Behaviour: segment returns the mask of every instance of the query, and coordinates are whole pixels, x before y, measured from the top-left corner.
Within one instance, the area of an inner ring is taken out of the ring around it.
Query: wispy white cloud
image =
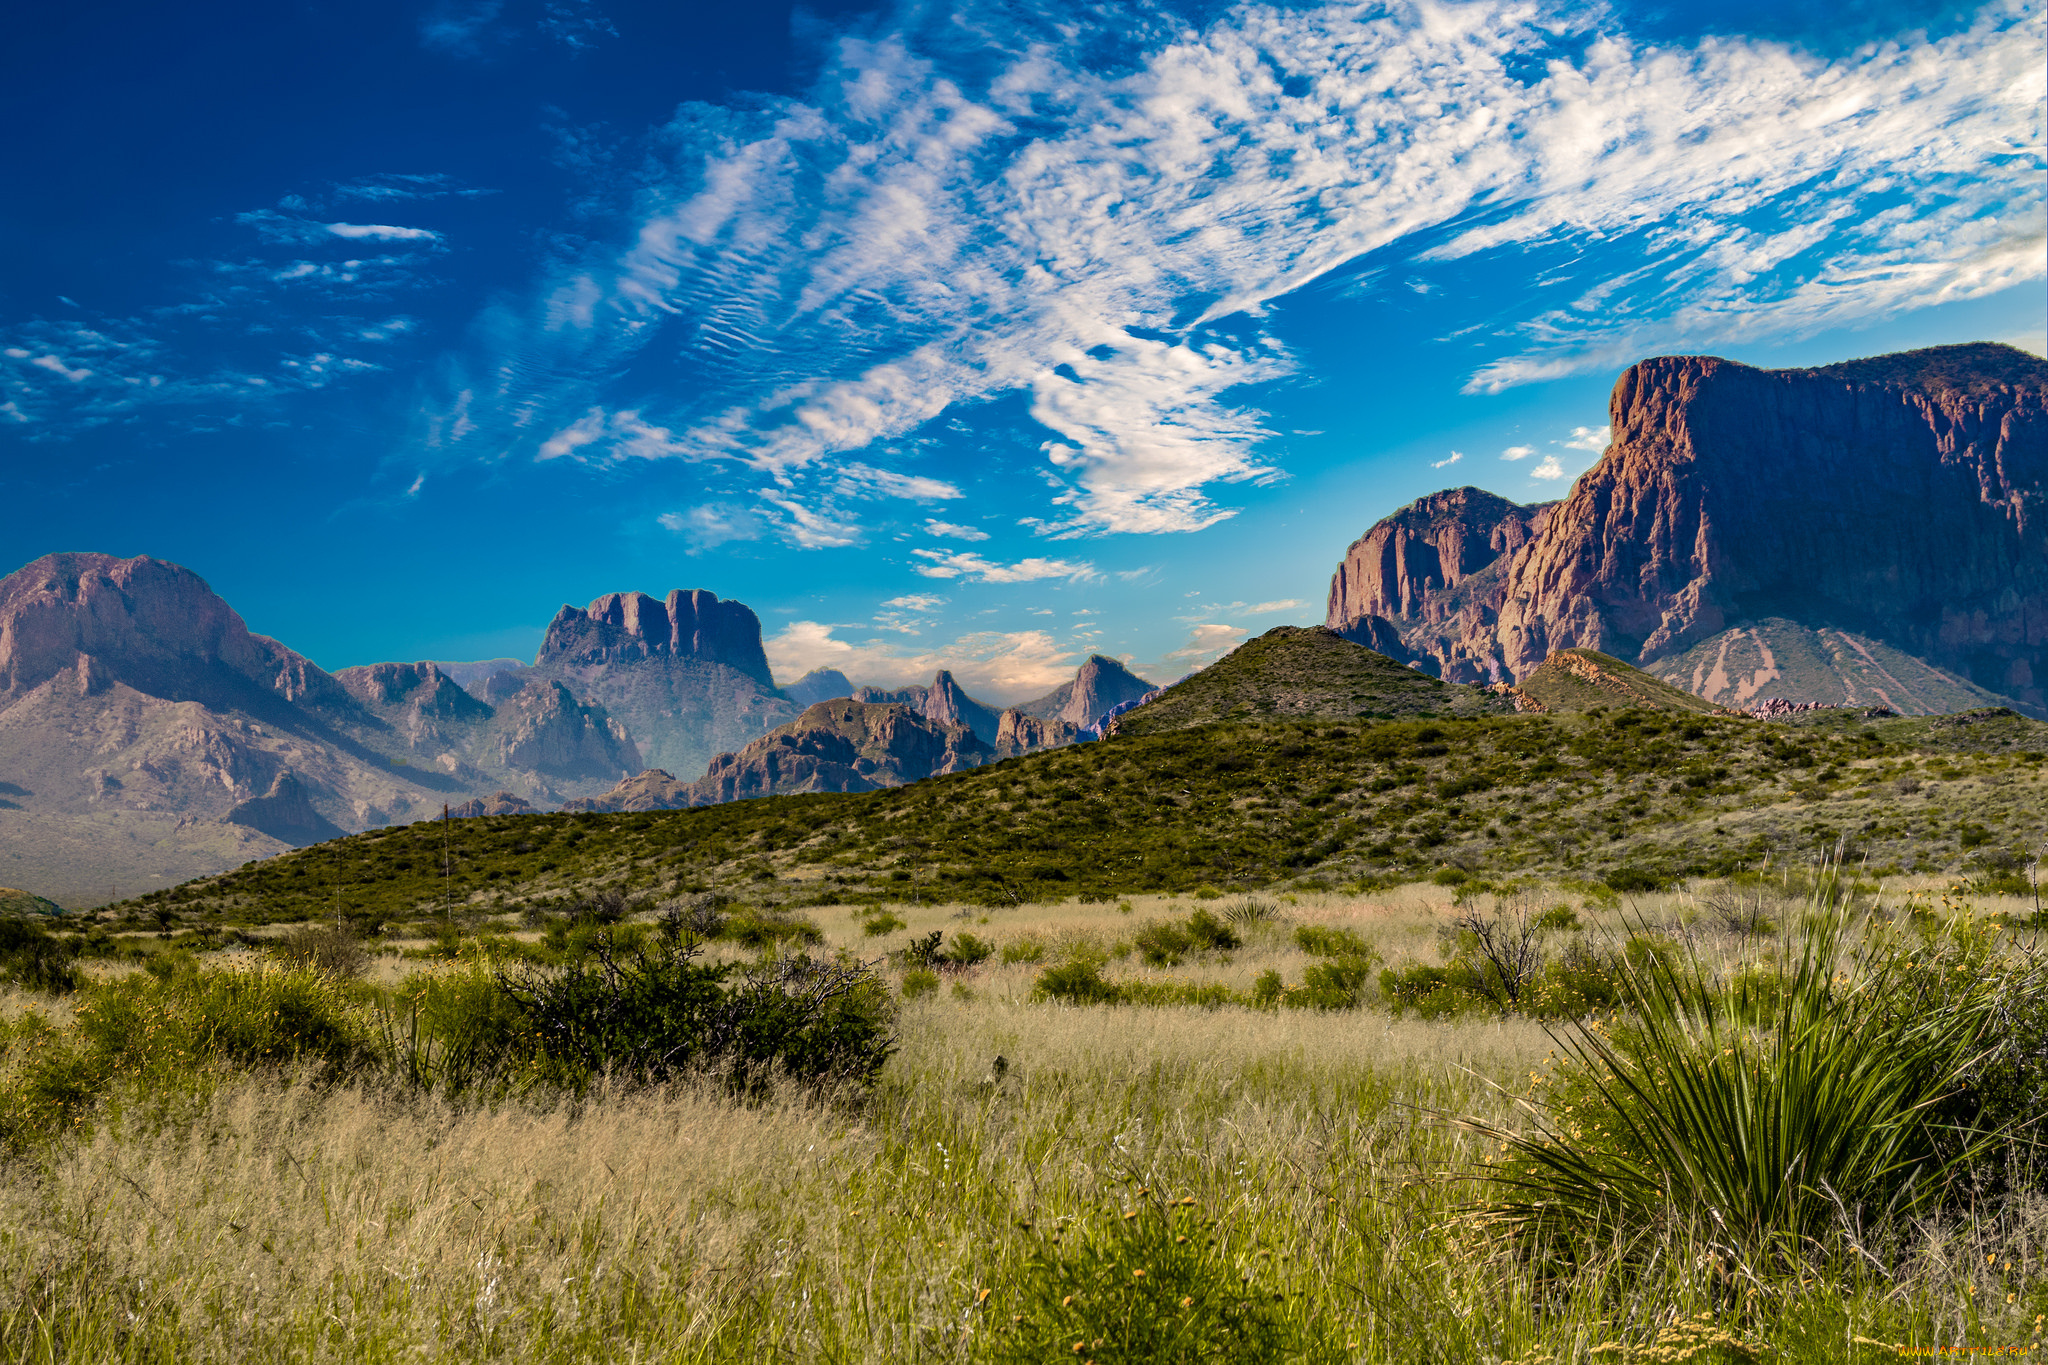
[[[1559,442],[1567,448],[1599,454],[1605,451],[1611,442],[1611,429],[1607,426],[1597,427],[1578,426],[1574,428],[1569,439]]]
[[[1297,362],[1266,328],[1267,305],[1345,264],[1376,255],[1419,290],[1442,262],[1598,242],[1616,266],[1534,320],[1505,320],[1506,349],[1474,370],[1472,388],[1493,389],[1622,362],[1675,340],[1798,335],[2042,278],[2042,11],[2027,0],[1992,0],[1969,27],[1932,43],[1912,36],[1829,60],[1774,43],[1732,37],[1650,45],[1631,40],[1608,9],[1500,0],[1367,7],[1237,5],[1198,28],[1118,14],[1125,61],[1094,60],[1103,32],[1071,13],[1020,33],[1013,8],[948,6],[943,23],[903,10],[898,32],[841,40],[807,101],[685,110],[659,139],[671,176],[648,189],[628,243],[563,260],[527,309],[493,314],[475,373],[510,377],[488,405],[514,423],[487,434],[493,454],[551,415],[622,405],[597,382],[649,348],[685,356],[711,380],[701,394],[631,395],[624,407],[660,411],[676,455],[732,461],[790,489],[965,402],[1019,392],[1042,427],[1051,507],[1032,523],[1048,535],[1191,530],[1230,514],[1217,489],[1275,475],[1264,417],[1243,392],[1294,373]]]
[[[1220,623],[1195,624],[1190,631],[1188,642],[1184,646],[1165,655],[1165,660],[1198,667],[1211,662],[1234,649],[1248,637],[1242,628]]]
[[[918,612],[931,612],[946,604],[949,599],[933,594],[909,594],[888,599],[880,605],[890,608],[896,608]]]
[[[683,538],[693,551],[705,551],[726,543],[759,539],[766,531],[763,518],[757,509],[741,504],[710,502],[678,512],[664,512],[657,517],[658,524]]]
[[[917,549],[911,553],[929,562],[913,566],[919,575],[940,579],[963,578],[968,581],[987,583],[1016,583],[1053,579],[1085,581],[1099,576],[1091,563],[1051,558],[1028,558],[1009,564],[991,562],[978,553]]]
[[[980,542],[990,540],[990,534],[975,527],[936,520],[927,520],[924,524],[924,528],[928,534],[939,537],[974,542]]]
[[[1536,454],[1538,450],[1534,447],[1526,445],[1516,445],[1504,449],[1500,458],[1505,461],[1519,461]]]
[[[1454,450],[1448,457],[1440,461],[1432,462],[1431,467],[1437,469],[1443,469],[1460,462],[1464,457],[1462,453]]]
[[[1561,479],[1566,475],[1559,458],[1555,454],[1547,456],[1536,466],[1530,470],[1530,478],[1539,480],[1552,481]]]
[[[431,229],[396,225],[341,222],[321,222],[264,209],[237,214],[236,221],[255,229],[260,240],[270,244],[315,244],[331,240],[409,243],[418,246],[439,246],[444,235]]]

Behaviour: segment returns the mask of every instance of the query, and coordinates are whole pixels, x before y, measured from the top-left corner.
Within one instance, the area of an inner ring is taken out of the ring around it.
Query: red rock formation
[[[2007,346],[1942,347],[1809,370],[1766,371],[1707,356],[1644,360],[1620,377],[1610,404],[1614,444],[1546,518],[1528,517],[1530,539],[1473,572],[1470,566],[1513,518],[1469,497],[1461,510],[1429,498],[1380,524],[1355,546],[1332,586],[1330,624],[1341,631],[1368,615],[1387,616],[1408,646],[1455,680],[1480,680],[1489,664],[1517,678],[1558,649],[1585,646],[1640,663],[1673,655],[1737,622],[1769,616],[1857,630],[2038,708],[2048,703],[2048,487],[2048,363]]]
[[[0,580],[0,693],[24,694],[61,673],[73,672],[80,695],[95,695],[119,681],[151,696],[229,705],[261,705],[266,698],[303,706],[355,708],[333,677],[276,641],[250,633],[239,616],[195,573],[178,565],[145,557],[126,559],[96,553],[62,553],[45,556]]]

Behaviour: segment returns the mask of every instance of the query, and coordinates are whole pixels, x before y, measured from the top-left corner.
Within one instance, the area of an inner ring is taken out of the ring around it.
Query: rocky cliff
[[[690,785],[677,781],[670,773],[657,769],[648,769],[623,780],[603,795],[566,801],[561,808],[565,812],[628,812],[682,809],[691,806]]]
[[[815,792],[860,792],[895,786],[977,766],[992,759],[992,751],[965,726],[937,723],[904,704],[840,700],[814,704],[797,719],[737,751],[714,758],[706,775],[691,786],[691,804],[704,805],[763,796]]]
[[[897,690],[865,686],[853,690],[851,699],[869,704],[896,704],[910,707],[926,718],[942,726],[959,725],[969,728],[983,744],[993,744],[1000,726],[1001,711],[968,695],[957,683],[949,671],[940,670],[929,687],[915,685]]]
[[[1002,712],[993,751],[997,758],[1017,757],[1044,749],[1064,746],[1079,742],[1081,730],[1071,723],[1057,717],[1031,716],[1018,708]]]
[[[1761,370],[1711,357],[1665,357],[1635,364],[1617,382],[1609,405],[1614,444],[1561,503],[1522,509],[1474,489],[1434,495],[1384,520],[1353,545],[1332,583],[1328,625],[1356,639],[1391,627],[1407,649],[1452,681],[1521,677],[1559,648],[1589,647],[1641,665],[1683,654],[1729,629],[1769,617],[1857,633],[2037,710],[2048,704],[2048,488],[2048,363],[2011,347],[1983,344],[1928,349],[1806,370]]]
[[[1091,655],[1077,671],[1075,678],[1042,697],[1019,705],[1016,709],[1027,715],[1061,721],[1078,731],[1094,724],[1118,704],[1135,700],[1155,690],[1155,686],[1134,674],[1119,661],[1099,655]]]
[[[550,625],[533,667],[511,674],[501,672],[476,684],[488,699],[498,689],[535,679],[559,683],[580,699],[601,707],[625,728],[644,763],[682,774],[701,774],[713,755],[734,749],[795,717],[802,709],[775,689],[763,649],[758,617],[742,603],[721,600],[708,591],[675,591],[662,602],[637,592],[607,594],[582,609],[563,606]]]

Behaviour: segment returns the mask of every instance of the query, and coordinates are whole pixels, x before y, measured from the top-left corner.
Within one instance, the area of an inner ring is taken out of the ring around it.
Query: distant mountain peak
[[[534,666],[562,665],[580,667],[664,656],[720,663],[770,688],[774,686],[762,643],[759,619],[750,608],[703,590],[674,590],[661,602],[641,592],[612,593],[595,599],[582,609],[564,605],[549,625]]]

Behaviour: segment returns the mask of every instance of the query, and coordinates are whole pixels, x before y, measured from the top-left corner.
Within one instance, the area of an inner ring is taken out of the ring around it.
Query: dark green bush
[[[19,916],[0,916],[0,978],[27,989],[57,993],[66,993],[77,989],[81,979],[73,962],[75,953],[70,944],[52,934],[38,922]]]
[[[868,917],[863,923],[863,930],[869,937],[881,937],[907,927],[906,922],[895,914],[887,911],[882,911]]]
[[[970,933],[962,932],[955,935],[946,955],[949,962],[958,966],[973,966],[985,961],[994,954],[994,945]]]
[[[1582,927],[1577,914],[1569,905],[1559,904],[1544,911],[1537,919],[1537,927],[1545,930],[1560,931],[1573,931]]]
[[[721,937],[756,950],[794,946],[813,946],[823,943],[824,935],[815,923],[806,917],[742,907],[727,918]]]
[[[1086,959],[1053,965],[1041,972],[1034,986],[1033,996],[1071,1004],[1102,1004],[1117,1003],[1123,997],[1119,987],[1102,977],[1099,963]]]
[[[1133,936],[1133,944],[1147,963],[1156,967],[1177,966],[1193,947],[1196,940],[1182,926],[1171,921],[1153,921],[1142,926]]]
[[[1375,952],[1369,942],[1351,930],[1311,924],[1298,926],[1295,935],[1296,943],[1303,951],[1312,955],[1328,957],[1349,956],[1369,956]]]
[[[657,1084],[707,1066],[723,1066],[742,1087],[756,1084],[778,1069],[806,1083],[869,1082],[894,1050],[885,986],[862,964],[785,955],[742,970],[734,964],[701,964],[696,941],[671,922],[652,942],[623,947],[601,939],[588,958],[552,975],[528,969],[498,975],[499,984],[527,1018],[533,1050],[546,1080],[580,1091],[599,1075],[638,1084]]]
[[[1443,967],[1420,965],[1398,971],[1390,968],[1381,971],[1379,981],[1381,994],[1396,1017],[1411,1013],[1422,1019],[1448,1018],[1476,1011],[1496,1012],[1496,1008],[1479,990],[1471,968],[1463,962],[1455,962]]]
[[[1243,940],[1226,921],[1205,908],[1195,910],[1186,923],[1186,931],[1196,947],[1205,951],[1232,951],[1242,946]]]
[[[1052,1360],[1094,1361],[1101,1365],[1134,1365],[1138,1362],[1212,1362],[1246,1365],[1314,1358],[1280,1295],[1263,1283],[1264,1261],[1222,1221],[1204,1218],[1190,1202],[1164,1202],[1141,1197],[1136,1208],[1040,1232],[1037,1248],[994,1303],[990,1358],[1000,1365],[1039,1365]]]

